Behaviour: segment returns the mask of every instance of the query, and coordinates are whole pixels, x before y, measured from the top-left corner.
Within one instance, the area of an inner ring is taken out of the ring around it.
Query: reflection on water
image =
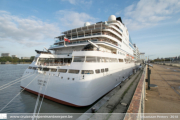
[[[35,105],[37,99],[37,95],[35,95],[26,91],[23,91],[20,95],[13,100],[3,111],[0,112],[5,113],[33,113]],[[0,86],[1,86],[10,82],[21,77],[22,77],[23,73],[25,70],[29,65],[0,65]],[[44,99],[41,108],[40,113],[82,113],[86,111],[90,106],[89,107],[85,107],[79,108],[68,106],[54,102],[50,100],[46,99]],[[0,91],[0,109],[1,109],[16,95],[21,91],[20,84],[20,82]],[[40,99],[39,104],[41,100],[42,99]]]

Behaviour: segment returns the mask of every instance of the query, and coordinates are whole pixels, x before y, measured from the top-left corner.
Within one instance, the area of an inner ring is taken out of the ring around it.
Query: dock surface
[[[146,96],[147,101],[145,103],[145,113],[180,113],[180,67],[178,67],[162,65],[153,64],[153,68],[151,67],[150,66],[151,71],[150,80],[150,84],[154,84],[158,86],[156,87],[151,87],[151,89],[150,90],[146,90],[147,95]]]

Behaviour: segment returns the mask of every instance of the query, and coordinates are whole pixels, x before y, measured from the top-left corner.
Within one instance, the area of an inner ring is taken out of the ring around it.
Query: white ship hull
[[[110,91],[114,88],[129,76],[137,66],[133,63],[128,64],[120,63],[85,63],[80,67],[84,66],[88,67],[89,66],[103,66],[104,68],[108,67],[110,72],[106,72],[98,74],[89,74],[84,75],[84,80],[82,75],[80,74],[74,75],[66,73],[62,73],[59,77],[58,75],[57,77],[58,73],[46,72],[46,75],[37,73],[37,70],[29,70],[25,71],[24,76],[28,74],[35,74],[30,77],[30,78],[26,79],[21,82],[21,87],[26,87],[27,92],[28,91],[36,94],[41,93],[41,95],[45,95],[45,98],[64,104],[78,107],[91,105],[93,103],[101,97]],[[46,81],[44,86],[42,85],[38,85],[39,81],[37,80],[42,80]],[[38,75],[38,76],[27,88],[26,86]],[[40,92],[40,86],[42,86],[42,90]],[[63,76],[63,79],[60,78]]]

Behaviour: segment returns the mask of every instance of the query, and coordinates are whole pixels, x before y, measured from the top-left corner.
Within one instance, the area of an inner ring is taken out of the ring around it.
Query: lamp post
[[[148,58],[148,90],[150,90],[150,79],[151,69],[149,67],[149,57],[151,56],[155,56],[153,55],[149,55]]]

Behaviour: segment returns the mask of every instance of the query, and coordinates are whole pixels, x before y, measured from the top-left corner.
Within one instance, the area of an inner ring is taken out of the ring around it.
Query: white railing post
[[[102,34],[102,22],[101,24],[101,36]]]
[[[78,34],[77,29],[76,27],[77,38],[78,38]]]
[[[72,28],[71,30],[71,41],[72,39]]]

